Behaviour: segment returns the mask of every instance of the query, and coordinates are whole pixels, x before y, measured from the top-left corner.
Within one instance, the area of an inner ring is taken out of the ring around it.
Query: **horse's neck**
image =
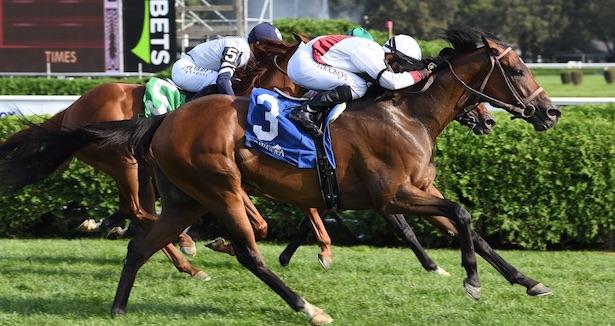
[[[432,87],[425,92],[417,96],[403,98],[403,103],[400,107],[408,117],[420,121],[426,128],[430,136],[434,141],[443,131],[454,118],[461,113],[464,108],[476,101],[472,96],[467,96],[467,90],[455,78],[449,68],[439,74]],[[488,68],[476,63],[469,62],[465,64],[457,64],[455,71],[460,78],[470,85],[475,85]]]

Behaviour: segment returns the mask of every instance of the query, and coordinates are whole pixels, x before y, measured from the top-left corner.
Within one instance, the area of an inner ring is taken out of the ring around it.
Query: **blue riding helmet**
[[[257,42],[266,40],[277,41],[283,40],[281,34],[277,28],[271,24],[267,22],[263,22],[253,27],[248,36],[248,43],[252,44]]]

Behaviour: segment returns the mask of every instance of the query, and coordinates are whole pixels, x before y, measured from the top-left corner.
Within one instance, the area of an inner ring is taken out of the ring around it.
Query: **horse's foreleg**
[[[245,209],[257,241],[265,239],[268,231],[268,224],[254,205],[246,192],[242,188],[241,194]],[[234,250],[232,245],[225,242],[225,240],[221,237],[219,237],[206,244],[206,247],[218,252],[226,253],[232,256],[235,256]]]
[[[443,199],[421,190],[411,184],[405,184],[400,187],[395,194],[392,200],[387,203],[383,208],[383,213],[391,214],[392,213],[415,214],[426,216],[444,216],[452,220],[459,226],[460,244],[462,255],[462,265],[466,271],[467,277],[463,282],[466,293],[476,300],[480,297],[480,283],[477,268],[474,248],[471,235],[470,214],[459,204]]]
[[[188,226],[179,236],[179,241],[180,251],[184,254],[190,256],[195,256],[197,252],[196,245],[194,241],[191,237],[191,236],[186,233],[189,229],[189,227]]]
[[[488,262],[502,275],[512,284],[520,284],[526,288],[526,293],[531,296],[544,296],[552,293],[551,289],[540,283],[526,276],[520,272],[513,266],[496,253],[482,237],[473,231],[472,234],[476,252]]]
[[[526,276],[520,272],[497,253],[478,233],[473,230],[472,235],[475,251],[501,274],[506,280],[512,284],[519,284],[525,287],[528,295],[535,296],[542,296],[551,294],[551,290],[547,287],[531,278]],[[458,237],[459,233],[455,226],[446,218],[442,216],[429,217],[429,222],[448,235]],[[429,192],[443,199],[442,194],[433,186],[429,188]]]
[[[450,274],[436,264],[427,254],[412,229],[407,222],[404,216],[400,214],[396,214],[394,215],[383,215],[387,221],[391,224],[398,234],[409,246],[419,260],[423,268],[427,271],[436,273],[440,275],[449,276]]]
[[[287,266],[289,263],[292,257],[301,244],[306,240],[309,234],[310,230],[310,223],[308,218],[304,216],[304,219],[299,224],[297,232],[283,251],[279,256],[279,261],[282,266]]]
[[[267,267],[257,247],[253,231],[247,216],[240,194],[235,193],[224,197],[218,207],[213,207],[218,220],[224,224],[230,235],[231,242],[235,250],[237,260],[257,277],[266,284],[284,300],[290,307],[296,311],[301,311],[305,313],[312,324],[319,325],[330,323],[333,319],[321,309],[309,303],[291,289],[276,275]]]

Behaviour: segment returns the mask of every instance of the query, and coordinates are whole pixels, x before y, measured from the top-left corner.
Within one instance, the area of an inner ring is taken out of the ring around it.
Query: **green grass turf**
[[[538,74],[535,78],[540,85],[546,90],[548,95],[552,97],[615,97],[615,83],[611,84],[607,84],[602,75],[596,74],[585,74],[583,77],[583,81],[581,85],[565,84],[567,85],[562,84],[559,75],[546,75]]]
[[[334,319],[335,325],[606,325],[615,323],[615,253],[599,252],[552,252],[506,251],[501,254],[524,272],[552,287],[554,294],[548,297],[528,297],[521,286],[511,286],[483,261],[478,260],[482,286],[482,300],[475,302],[465,296],[461,285],[464,274],[459,264],[459,252],[455,250],[429,250],[432,257],[454,275],[447,278],[424,272],[408,249],[357,247],[335,247],[333,271],[323,272],[317,262],[317,246],[302,247],[287,269],[277,265],[277,255],[282,249],[281,245],[261,244],[261,248],[272,269],[290,286],[308,300],[326,310]],[[142,269],[137,278],[128,307],[129,315],[113,320],[109,313],[126,247],[126,241],[84,240],[0,240],[0,325],[7,325],[252,325],[294,325],[308,324],[304,316],[294,312],[276,295],[229,256],[208,251],[199,244],[199,254],[191,260],[197,265],[205,267],[212,277],[210,282],[197,281],[180,275],[159,252]]]

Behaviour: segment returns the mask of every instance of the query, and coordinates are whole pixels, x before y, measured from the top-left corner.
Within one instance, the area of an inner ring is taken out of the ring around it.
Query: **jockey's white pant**
[[[311,45],[302,43],[290,59],[287,68],[287,72],[290,79],[295,83],[307,89],[322,91],[331,90],[339,86],[347,85],[351,87],[353,99],[361,98],[366,93],[368,86],[365,80],[354,73],[316,62],[313,58],[313,53]]]
[[[216,71],[203,68],[197,66],[188,55],[184,55],[172,65],[171,78],[175,84],[184,90],[191,92],[198,92],[203,88],[212,84],[215,84],[219,73]]]

